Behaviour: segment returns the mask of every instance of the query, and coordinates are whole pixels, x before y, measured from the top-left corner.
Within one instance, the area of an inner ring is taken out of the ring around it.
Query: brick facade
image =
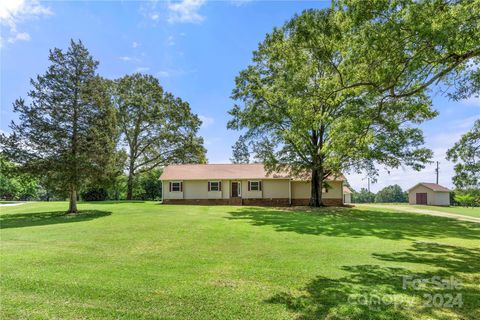
[[[322,201],[323,205],[328,206],[341,206],[344,204],[343,203],[342,199],[333,199],[330,198],[326,199],[322,199]],[[311,199],[292,199],[292,205],[295,206],[308,206],[309,204],[309,200]]]
[[[271,199],[263,198],[257,198],[253,199],[245,198],[233,198],[231,199],[164,199],[163,202],[165,204],[174,204],[197,205],[236,205],[259,206],[275,206],[279,207],[286,206],[290,206],[288,198],[269,198]],[[322,201],[324,205],[329,206],[342,206],[343,204],[342,199],[323,199]],[[292,206],[308,206],[309,202],[309,199],[292,199]]]

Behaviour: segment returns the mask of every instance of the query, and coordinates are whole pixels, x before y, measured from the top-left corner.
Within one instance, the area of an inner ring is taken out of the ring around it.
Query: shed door
[[[427,204],[427,193],[416,193],[416,204],[425,205]]]

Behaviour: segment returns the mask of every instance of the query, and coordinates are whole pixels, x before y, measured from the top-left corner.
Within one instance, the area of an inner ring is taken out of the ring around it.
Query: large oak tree
[[[137,74],[125,76],[115,81],[113,99],[118,115],[119,126],[122,136],[122,144],[126,148],[128,156],[127,163],[128,178],[127,189],[127,199],[132,199],[135,175],[140,171],[149,170],[172,163],[206,163],[206,152],[203,146],[203,139],[197,135],[201,122],[197,115],[192,113],[188,103],[164,91],[158,80],[150,75]]]
[[[257,157],[263,159],[266,168],[272,171],[287,170],[294,174],[310,174],[312,184],[310,205],[321,206],[321,188],[326,178],[344,171],[356,170],[376,174],[378,166],[390,167],[409,166],[419,170],[431,157],[431,151],[422,147],[423,135],[416,125],[435,116],[428,94],[429,86],[441,82],[458,85],[459,93],[466,97],[475,90],[476,84],[470,80],[478,78],[478,70],[468,67],[469,63],[477,61],[480,54],[479,1],[404,1],[335,1],[331,8],[324,10],[308,10],[267,35],[253,55],[253,63],[239,74],[232,96],[237,102],[230,112],[232,119],[227,126],[233,129],[247,129],[244,137],[252,143]]]
[[[12,135],[1,135],[2,154],[18,165],[21,171],[42,178],[59,190],[67,191],[70,200],[68,213],[77,213],[77,193],[88,180],[99,179],[110,165],[111,157],[115,150],[116,132],[115,111],[112,106],[108,89],[109,85],[107,81],[99,77],[96,73],[98,62],[94,60],[81,41],[76,42],[72,40],[67,51],[56,48],[50,51],[49,59],[51,64],[45,73],[31,80],[32,89],[28,94],[28,102],[23,99],[15,100],[14,110],[19,116],[18,122],[11,122]]]

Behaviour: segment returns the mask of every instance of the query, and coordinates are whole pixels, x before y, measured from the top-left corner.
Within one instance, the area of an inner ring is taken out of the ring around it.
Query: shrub
[[[108,194],[106,189],[101,187],[92,187],[88,189],[81,193],[81,198],[85,201],[103,201],[107,199]]]

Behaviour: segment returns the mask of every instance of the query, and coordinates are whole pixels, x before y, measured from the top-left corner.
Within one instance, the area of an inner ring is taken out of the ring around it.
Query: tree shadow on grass
[[[106,216],[112,213],[108,211],[92,210],[83,210],[74,215],[65,213],[65,211],[39,212],[35,213],[7,214],[0,215],[0,229],[15,228],[56,224],[78,222],[87,221]]]
[[[379,238],[395,240],[402,239],[414,239],[418,237],[427,237],[431,238],[442,237],[450,237],[468,239],[480,239],[480,224],[434,216],[394,212],[361,210],[349,208],[328,208],[309,212],[305,211],[277,210],[264,208],[248,207],[231,212],[227,219],[236,220],[245,220],[255,226],[273,226],[277,232],[295,232],[301,234],[353,237],[375,236]]]
[[[478,271],[480,267],[479,258],[480,250],[457,247],[435,243],[415,243],[412,250],[407,253],[403,252],[393,253],[387,256],[376,255],[379,259],[391,261],[415,263],[437,267],[437,271],[423,272],[416,273],[404,268],[373,265],[343,266],[343,270],[350,275],[337,279],[331,279],[323,277],[316,277],[299,290],[292,292],[283,292],[275,295],[266,301],[268,303],[281,304],[298,315],[298,319],[397,319],[401,320],[425,318],[434,319],[480,319],[480,288]],[[452,276],[462,284],[462,288],[440,288],[431,282],[415,288],[412,284],[412,279],[425,279],[432,281],[434,277],[440,277],[435,281],[450,280]],[[428,295],[436,296],[434,303],[429,305]],[[462,297],[455,301],[450,300],[449,295],[455,298],[459,293]],[[424,255],[432,255],[427,260]],[[405,277],[409,277],[404,284]],[[452,305],[448,305],[449,299]]]

